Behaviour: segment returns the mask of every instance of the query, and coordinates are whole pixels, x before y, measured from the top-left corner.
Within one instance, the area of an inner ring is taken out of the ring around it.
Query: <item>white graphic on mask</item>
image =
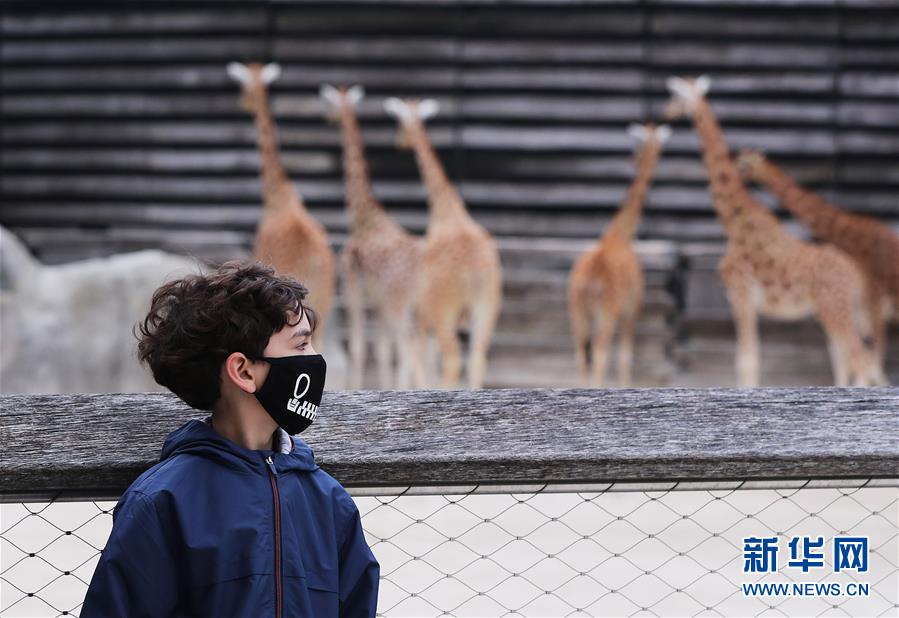
[[[308,374],[303,373],[296,380],[294,392],[294,397],[287,402],[287,409],[291,412],[296,413],[311,421],[316,417],[318,406],[309,402],[301,401],[302,397],[307,393],[311,383],[311,380]],[[305,386],[300,393],[300,387],[301,383],[305,378]]]

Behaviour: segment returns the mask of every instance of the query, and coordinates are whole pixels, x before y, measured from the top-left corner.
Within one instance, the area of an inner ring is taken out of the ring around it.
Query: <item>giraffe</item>
[[[470,332],[467,372],[468,386],[473,389],[482,387],[486,368],[486,354],[494,331],[502,300],[502,271],[496,242],[489,233],[470,216],[460,195],[449,180],[426,131],[424,122],[438,112],[437,102],[431,99],[418,101],[387,98],[384,103],[386,111],[397,118],[399,126],[399,147],[413,149],[428,197],[429,217],[424,242],[422,291],[418,307],[419,342],[435,335],[441,354],[441,387],[454,388],[460,377],[462,362],[457,332],[461,319],[467,314]]]
[[[312,217],[289,178],[280,158],[275,129],[268,102],[267,86],[280,76],[280,65],[273,63],[264,65],[257,63],[245,65],[233,61],[227,65],[227,73],[242,86],[241,107],[255,118],[260,159],[260,171],[264,200],[264,207],[254,240],[253,257],[272,266],[278,271],[291,275],[303,283],[309,290],[308,302],[319,318],[313,337],[313,346],[318,350],[322,349],[326,321],[332,304],[335,282],[334,257],[325,228]]]
[[[899,319],[899,236],[886,224],[874,218],[844,211],[815,193],[800,186],[782,169],[758,151],[743,151],[738,158],[738,168],[744,179],[762,183],[777,197],[790,212],[808,226],[815,236],[834,245],[853,258],[865,275],[867,305],[873,327],[874,348],[878,358],[883,361],[886,344],[886,323],[889,318]]]
[[[632,124],[627,131],[642,144],[636,156],[636,174],[621,207],[597,243],[577,259],[571,271],[569,279],[569,315],[575,347],[576,362],[581,381],[595,387],[602,386],[605,379],[609,350],[616,328],[619,328],[618,341],[617,377],[619,386],[629,386],[631,382],[633,359],[633,342],[636,323],[642,304],[644,289],[643,270],[631,244],[638,227],[643,202],[664,143],[671,135],[670,127]],[[589,344],[592,363],[592,373],[586,350]]]
[[[347,207],[350,217],[350,234],[340,257],[350,328],[350,388],[361,388],[365,362],[365,304],[374,308],[379,324],[376,348],[381,388],[410,388],[415,374],[413,370],[418,347],[415,343],[414,314],[423,246],[421,239],[409,234],[389,216],[373,194],[355,109],[365,94],[361,86],[339,89],[329,85],[322,85],[319,93],[329,107],[328,118],[340,124],[343,150],[343,165]],[[392,370],[396,354],[396,371]]]
[[[666,118],[691,117],[699,135],[715,208],[727,237],[726,251],[718,267],[733,313],[737,334],[736,367],[739,387],[758,386],[759,367],[758,316],[762,315],[789,320],[815,315],[825,329],[836,384],[861,386],[886,383],[882,369],[869,345],[872,332],[865,313],[862,275],[851,259],[835,247],[814,245],[791,236],[768,209],[754,199],[742,183],[713,110],[705,97],[711,82],[706,75],[693,80],[671,77],[666,81],[672,97],[665,111]]]

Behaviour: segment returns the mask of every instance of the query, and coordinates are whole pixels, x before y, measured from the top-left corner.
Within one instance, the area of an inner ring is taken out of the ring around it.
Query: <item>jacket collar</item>
[[[167,436],[161,452],[160,461],[182,454],[189,454],[214,460],[218,463],[231,468],[250,468],[265,472],[265,452],[247,449],[219,435],[211,426],[211,417],[204,420],[193,419],[187,422]],[[301,439],[289,436],[282,428],[276,430],[277,447],[273,460],[278,471],[297,470],[312,471],[318,468],[314,460],[314,453],[311,447]]]

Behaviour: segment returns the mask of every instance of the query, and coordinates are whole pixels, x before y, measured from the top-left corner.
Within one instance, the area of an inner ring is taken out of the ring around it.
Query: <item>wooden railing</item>
[[[629,482],[885,478],[899,478],[899,389],[804,388],[739,390],[717,389],[503,390],[459,391],[346,391],[326,393],[318,420],[301,436],[314,447],[318,463],[347,487],[365,487],[488,484]],[[204,416],[168,393],[136,394],[7,395],[0,397],[3,448],[0,452],[0,500],[9,502],[42,498],[115,497],[157,459],[165,436],[188,419]]]

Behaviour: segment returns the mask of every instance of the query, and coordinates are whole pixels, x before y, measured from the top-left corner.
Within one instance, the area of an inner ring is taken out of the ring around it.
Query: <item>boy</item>
[[[162,285],[154,294],[149,314],[140,325],[138,356],[152,371],[155,379],[194,408],[212,411],[211,419],[189,421],[166,438],[160,462],[142,474],[123,495],[115,508],[112,532],[95,571],[80,616],[85,617],[190,616],[309,617],[375,616],[380,568],[364,538],[357,507],[342,486],[315,464],[312,450],[303,440],[289,437],[305,429],[315,418],[324,386],[325,364],[310,343],[317,316],[301,303],[308,292],[304,286],[260,263],[231,261],[207,275],[194,275]]]

